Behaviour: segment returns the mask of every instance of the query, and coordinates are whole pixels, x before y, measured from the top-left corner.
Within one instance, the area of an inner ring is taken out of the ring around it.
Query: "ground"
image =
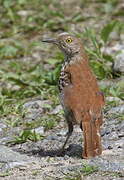
[[[47,0],[28,1],[24,0],[4,0],[0,5],[0,16],[1,20],[0,25],[1,30],[0,35],[0,129],[0,179],[3,180],[43,180],[62,180],[91,180],[89,179],[100,180],[104,179],[111,180],[119,180],[124,179],[124,134],[123,130],[124,126],[124,41],[124,32],[123,13],[124,5],[123,0],[78,1],[72,0],[67,1]],[[104,122],[101,128],[101,132],[103,151],[101,156],[86,160],[82,158],[82,148],[83,138],[81,129],[76,125],[73,133],[66,147],[64,152],[61,153],[61,148],[65,140],[67,131],[67,125],[64,119],[63,112],[59,100],[57,84],[61,67],[63,56],[57,48],[51,45],[44,44],[40,41],[45,37],[52,37],[59,33],[65,31],[74,34],[81,39],[89,58],[89,62],[93,71],[97,78],[100,88],[105,93],[106,104],[103,110],[104,116]]]

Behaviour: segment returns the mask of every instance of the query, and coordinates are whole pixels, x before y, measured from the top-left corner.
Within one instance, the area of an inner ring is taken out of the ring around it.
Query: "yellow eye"
[[[68,43],[71,43],[73,41],[71,40],[73,39],[70,38],[66,39],[67,44]]]

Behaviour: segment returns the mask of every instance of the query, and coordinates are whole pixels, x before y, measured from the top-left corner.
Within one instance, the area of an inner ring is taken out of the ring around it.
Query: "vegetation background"
[[[117,44],[122,45],[124,41],[124,4],[123,0],[81,0],[77,1],[73,0],[51,0],[0,0],[0,122],[4,122],[8,128],[5,128],[4,135],[13,128],[19,127],[19,130],[9,143],[13,145],[23,143],[30,140],[35,142],[44,138],[44,136],[31,130],[41,126],[43,126],[47,132],[48,131],[55,128],[61,120],[63,116],[63,112],[61,109],[56,113],[51,113],[59,104],[57,84],[61,67],[63,56],[59,50],[54,46],[42,43],[41,39],[45,37],[52,37],[61,32],[67,31],[68,32],[76,35],[77,37],[81,38],[89,57],[90,64],[100,84],[100,86],[106,97],[110,96],[119,98],[120,100],[124,101],[124,88],[123,73],[114,69],[114,65],[116,60],[116,56],[124,50],[121,47],[114,51],[112,47]],[[35,117],[35,121],[26,121],[25,118],[28,110],[24,106],[27,102],[39,99],[46,102],[42,106],[43,111],[40,115]],[[118,102],[114,101],[107,101],[106,103],[105,112],[118,105]],[[124,120],[124,114],[115,114],[114,117],[118,118],[118,121]],[[117,82],[113,87],[111,82]],[[108,86],[103,82],[110,82]]]

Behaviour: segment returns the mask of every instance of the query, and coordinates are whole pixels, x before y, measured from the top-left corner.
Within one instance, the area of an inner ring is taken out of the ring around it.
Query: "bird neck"
[[[87,59],[87,57],[84,51],[81,51],[74,54],[70,55],[65,55],[65,57],[63,65],[65,66],[66,65],[70,65],[77,62],[84,61],[88,62]]]

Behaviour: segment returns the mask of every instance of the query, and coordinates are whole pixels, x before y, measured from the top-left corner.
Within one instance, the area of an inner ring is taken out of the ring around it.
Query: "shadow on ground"
[[[44,150],[43,148],[38,150],[34,150],[30,151],[31,156],[32,155],[36,155],[42,157],[50,156],[51,157],[63,157],[67,155],[67,156],[72,157],[77,157],[81,158],[82,156],[82,147],[80,145],[74,144],[70,144],[68,148],[63,151],[59,148],[60,149]]]

